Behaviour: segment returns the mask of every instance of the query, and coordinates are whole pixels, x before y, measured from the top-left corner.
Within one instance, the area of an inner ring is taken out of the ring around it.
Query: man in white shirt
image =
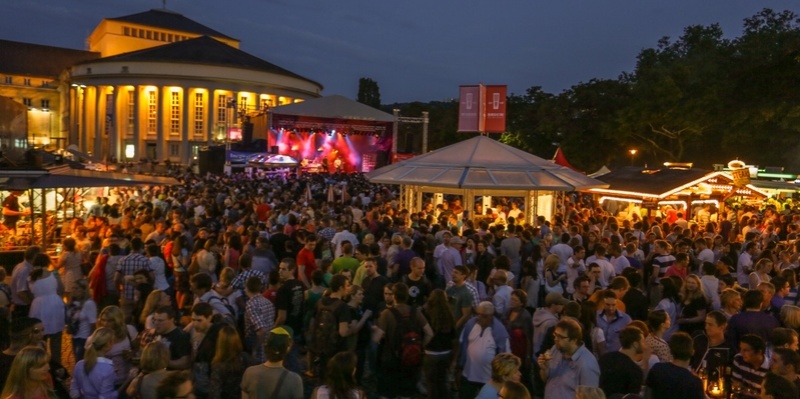
[[[740,286],[747,287],[749,286],[749,275],[753,270],[753,256],[758,252],[758,245],[754,242],[749,242],[740,256],[737,265],[737,280]],[[755,289],[755,287],[751,287],[749,288]]]
[[[591,256],[586,259],[586,264],[596,263],[600,266],[601,272],[599,279],[599,281],[603,289],[607,288],[611,279],[616,276],[616,273],[614,267],[605,257],[606,249],[602,246],[597,246],[595,250],[595,255]]]
[[[568,261],[574,254],[573,248],[568,245],[571,238],[568,233],[562,233],[559,238],[560,242],[554,245],[550,248],[550,253],[559,256],[559,263],[558,272],[563,273],[567,272]]]
[[[708,262],[715,263],[715,257],[713,251],[709,249],[705,238],[699,238],[694,241],[695,247],[696,258],[702,266],[704,262]]]
[[[359,243],[357,237],[353,233],[349,232],[348,228],[343,223],[339,223],[339,231],[335,234],[331,240],[331,244],[335,246],[335,257],[338,258],[342,256],[342,251],[341,244],[345,241],[349,241],[355,248]]]

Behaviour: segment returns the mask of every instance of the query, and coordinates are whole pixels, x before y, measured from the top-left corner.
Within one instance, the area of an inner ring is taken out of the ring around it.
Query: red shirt
[[[668,267],[665,273],[664,277],[669,277],[673,275],[677,276],[684,280],[687,278],[688,274],[688,270],[685,268],[679,268],[673,265],[673,266]]]
[[[267,289],[263,294],[264,297],[269,300],[270,300],[274,305],[277,297],[277,289]]]
[[[313,251],[309,251],[304,246],[299,252],[296,258],[296,262],[298,266],[298,274],[299,272],[299,265],[305,265],[304,273],[310,285],[312,273],[317,269],[316,264],[316,260]]]

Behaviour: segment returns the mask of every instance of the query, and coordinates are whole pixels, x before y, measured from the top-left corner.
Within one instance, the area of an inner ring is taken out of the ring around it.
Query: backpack
[[[341,338],[338,329],[339,324],[335,314],[336,309],[343,304],[341,300],[337,299],[327,306],[323,305],[321,299],[317,304],[317,311],[311,329],[311,343],[310,348],[315,354],[327,357],[333,356],[338,350]]]
[[[389,308],[396,321],[395,340],[395,346],[394,350],[395,358],[399,360],[400,366],[405,367],[418,367],[422,362],[424,352],[423,345],[423,339],[421,330],[416,324],[416,308],[412,307],[408,316],[403,316],[395,307]]]
[[[220,314],[223,321],[232,325],[235,327],[236,323],[237,313],[234,307],[228,302],[227,298],[214,296],[211,296],[208,301],[209,305],[215,300],[216,300],[222,303],[224,307],[228,310],[228,314]]]
[[[69,306],[65,307],[65,330],[68,334],[73,336],[79,332],[80,326],[80,316],[83,305],[83,303],[72,302]]]

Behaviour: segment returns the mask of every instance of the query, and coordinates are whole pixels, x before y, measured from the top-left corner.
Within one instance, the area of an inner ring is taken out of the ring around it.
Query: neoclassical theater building
[[[57,76],[38,77],[56,92],[53,102],[42,103],[27,97],[23,71],[3,71],[4,62],[0,61],[0,89],[0,95],[12,98],[29,106],[29,113],[47,111],[55,113],[48,132],[33,132],[33,140],[43,144],[56,144],[61,148],[74,143],[81,151],[99,158],[130,162],[149,160],[189,164],[196,155],[199,147],[226,140],[226,135],[237,128],[243,116],[263,112],[270,107],[294,103],[321,96],[323,85],[240,50],[238,41],[175,12],[164,10],[151,10],[145,12],[101,21],[88,38],[88,50],[83,57],[71,56],[83,60],[69,65]],[[38,104],[54,107],[46,110]],[[33,52],[38,45],[29,45]]]

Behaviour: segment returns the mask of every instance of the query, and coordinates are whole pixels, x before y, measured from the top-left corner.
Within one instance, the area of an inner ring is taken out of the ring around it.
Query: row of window
[[[5,76],[4,79],[4,83],[7,84],[12,85],[10,84],[15,84],[15,79],[11,76]],[[27,86],[32,86],[32,79],[30,78],[22,78],[22,85]],[[40,84],[41,87],[50,87],[51,82],[49,81],[42,80]]]
[[[48,99],[44,99],[40,100],[41,108],[45,109],[49,109],[50,108],[50,104]],[[33,100],[30,98],[23,98],[23,104],[29,107],[33,107]]]
[[[126,36],[135,37],[164,42],[172,42],[188,40],[188,36],[163,32],[153,31],[153,30],[131,27],[125,26],[123,29],[123,35]]]

